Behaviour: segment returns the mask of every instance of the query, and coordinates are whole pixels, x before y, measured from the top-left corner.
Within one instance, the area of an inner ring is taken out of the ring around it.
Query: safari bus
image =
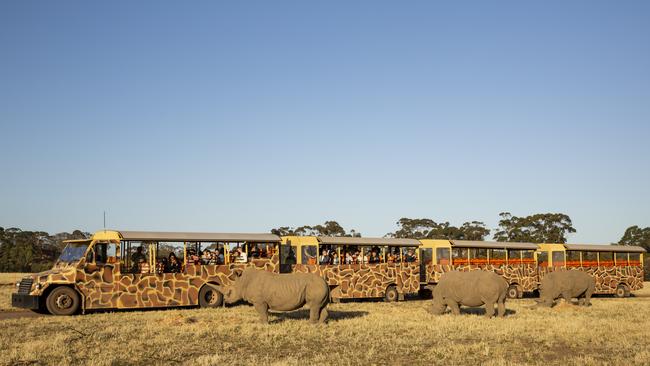
[[[420,256],[422,262],[423,284],[436,285],[443,273],[455,270],[465,271],[478,270],[485,270],[492,271],[500,275],[508,282],[509,286],[507,294],[511,298],[521,298],[524,292],[533,292],[538,288],[538,282],[537,267],[534,254],[538,248],[536,244],[528,243],[479,241],[447,240],[421,239]]]
[[[354,298],[383,298],[387,301],[403,300],[406,295],[417,294],[420,289],[420,260],[418,255],[419,241],[414,239],[308,236],[286,236],[281,238],[280,255],[280,264],[281,272],[292,272],[315,273],[323,277],[331,288],[331,297],[333,301]]]
[[[647,252],[644,248],[636,246],[610,245],[564,244],[538,244],[539,250],[534,254],[539,267],[538,272],[541,280],[546,273],[559,269],[570,269],[586,271],[596,279],[596,294],[614,294],[618,297],[628,297],[632,291],[640,290],[643,286],[643,253]]]
[[[113,309],[188,306],[217,307],[223,304],[223,295],[207,284],[230,285],[236,277],[236,271],[251,266],[278,273],[280,236],[271,234],[153,232],[104,230],[97,232],[89,240],[66,240],[66,246],[51,270],[31,275],[22,279],[17,285],[17,292],[12,294],[12,306],[25,308],[57,315],[66,315],[98,309]]]

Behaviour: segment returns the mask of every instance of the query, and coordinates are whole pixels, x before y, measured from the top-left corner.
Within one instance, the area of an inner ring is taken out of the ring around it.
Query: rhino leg
[[[312,323],[316,323],[319,321],[321,310],[320,306],[310,306],[310,322]]]
[[[268,304],[264,303],[256,303],[258,304],[254,304],[255,309],[257,310],[260,316],[262,324],[268,324]]]
[[[498,316],[500,317],[504,317],[506,312],[505,303],[505,296],[502,297],[504,298],[499,298],[497,305],[498,305]]]
[[[572,298],[569,292],[566,292],[562,294],[562,296],[567,304],[572,304],[571,299],[572,301]]]
[[[452,300],[448,300],[447,303],[447,304],[451,310],[452,314],[456,315],[460,315],[460,308],[458,303]]]
[[[495,306],[494,308],[495,303],[492,301],[486,301],[485,304],[486,311],[485,315],[487,318],[491,318],[494,316],[495,312]]]
[[[321,323],[325,323],[328,317],[328,313],[326,305],[323,305],[321,309],[320,310],[320,315],[319,322]]]

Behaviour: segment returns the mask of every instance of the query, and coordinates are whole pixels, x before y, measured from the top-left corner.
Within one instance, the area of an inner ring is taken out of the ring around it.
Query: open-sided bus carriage
[[[509,283],[508,296],[514,298],[522,297],[524,292],[531,292],[537,289],[538,284],[537,267],[534,256],[537,245],[528,243],[474,241],[448,240],[437,240],[423,239],[420,254],[426,276],[426,283],[436,285],[443,273],[454,270],[466,271],[477,270],[489,270],[501,275]]]
[[[248,266],[252,266],[279,273],[278,248],[280,237],[270,234],[183,233],[166,232],[99,231],[87,240],[73,240],[68,242],[60,257],[51,270],[35,274],[22,279],[16,293],[12,294],[12,306],[65,315],[74,313],[78,310],[136,308],[201,305],[206,306],[220,306],[223,300],[221,294],[204,284],[208,283],[230,285],[236,276],[235,270],[240,270]],[[172,253],[181,261],[178,267],[164,266],[162,258],[170,258]],[[195,256],[206,249],[220,254],[204,261]],[[235,258],[229,254],[238,249],[247,254]]]
[[[418,240],[410,239],[342,237],[287,236],[282,238],[282,244],[280,248],[280,264],[282,272],[303,272],[316,273],[322,276],[330,286],[333,301],[349,298],[384,298],[388,301],[395,301],[403,299],[405,295],[418,293],[420,286],[420,266],[417,249],[421,245]],[[325,251],[336,254],[339,263],[334,264],[330,261],[323,262],[319,259]],[[348,253],[351,257],[346,259]]]
[[[539,244],[539,249],[536,253],[536,260],[539,266],[538,272],[540,279],[547,273],[562,268],[585,271],[593,276],[596,281],[596,294],[614,294],[618,297],[628,297],[631,291],[635,291],[643,288],[643,253],[647,252],[644,248],[636,246],[603,245],[565,244]]]

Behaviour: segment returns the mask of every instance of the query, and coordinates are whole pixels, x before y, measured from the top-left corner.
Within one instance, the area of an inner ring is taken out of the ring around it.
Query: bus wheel
[[[514,299],[519,298],[519,290],[517,285],[513,284],[512,286],[511,284],[507,290],[507,297],[510,299]]]
[[[210,307],[220,307],[223,303],[223,295],[218,291],[208,285],[204,285],[201,289],[199,293],[199,306],[203,308]]]
[[[389,286],[386,291],[385,294],[385,301],[388,302],[394,302],[398,301],[399,295],[396,287],[394,286]]]
[[[62,286],[56,288],[47,296],[46,303],[47,310],[54,315],[72,315],[79,309],[80,301],[79,296],[75,290],[69,287]]]
[[[628,290],[626,285],[625,285],[622,284],[617,287],[615,292],[615,296],[619,298],[623,298],[629,296],[629,290]]]

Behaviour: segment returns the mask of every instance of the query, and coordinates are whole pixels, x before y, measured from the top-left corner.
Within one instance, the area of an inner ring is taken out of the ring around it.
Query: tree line
[[[502,212],[496,228],[490,230],[482,221],[467,221],[458,226],[452,225],[448,221],[440,222],[427,218],[400,218],[396,223],[397,227],[395,231],[387,233],[385,237],[425,239],[471,240],[477,241],[484,240],[492,234],[492,239],[496,241],[540,243],[567,243],[568,235],[576,232],[569,215],[559,213],[542,213],[519,217],[507,212]],[[78,230],[69,233],[65,232],[51,235],[41,231],[23,231],[17,228],[0,228],[0,272],[35,272],[50,268],[64,247],[63,240],[88,238],[91,234]],[[347,230],[334,220],[329,220],[322,224],[297,226],[297,227],[286,226],[270,229],[271,233],[281,236],[324,236],[361,237],[361,233],[354,229]],[[650,252],[650,227],[643,228],[635,225],[627,228],[618,243],[611,244],[640,246]],[[650,259],[646,253],[646,276],[650,275]]]

